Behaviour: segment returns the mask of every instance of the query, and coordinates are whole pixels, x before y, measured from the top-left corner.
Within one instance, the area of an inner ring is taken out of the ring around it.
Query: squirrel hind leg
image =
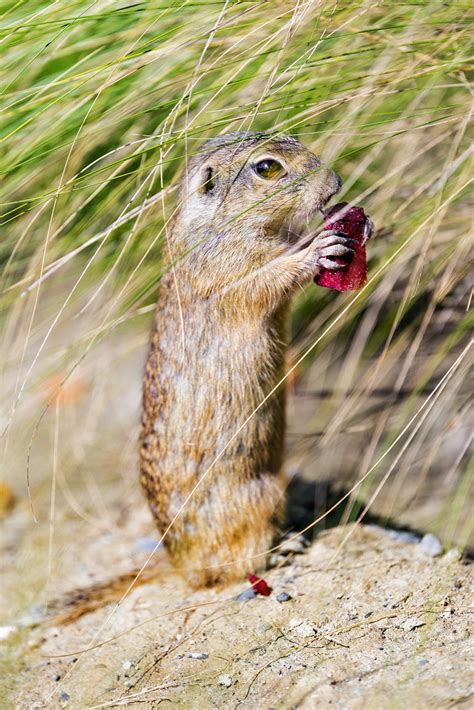
[[[276,530],[268,525],[266,530],[257,535],[253,534],[235,541],[232,545],[221,545],[219,549],[213,549],[204,555],[202,547],[194,555],[191,549],[179,566],[179,571],[185,578],[188,584],[195,589],[216,586],[223,586],[244,580],[250,572],[257,573],[263,572],[266,568],[270,549],[276,534]]]
[[[173,562],[188,583],[195,588],[229,584],[244,579],[249,573],[262,572],[266,567],[269,554],[277,533],[277,525],[281,517],[283,487],[279,476],[271,473],[230,483],[225,475],[218,476],[198,500],[191,503],[168,537],[167,547]]]
[[[242,504],[237,514],[221,517],[217,513],[212,521],[206,515],[206,524],[202,528],[198,524],[192,539],[188,538],[178,554],[179,558],[174,560],[189,584],[195,588],[229,584],[246,578],[249,573],[259,573],[266,569],[272,546],[278,537],[277,523],[280,517],[278,502],[274,498],[270,505],[260,506],[255,500],[251,510]]]

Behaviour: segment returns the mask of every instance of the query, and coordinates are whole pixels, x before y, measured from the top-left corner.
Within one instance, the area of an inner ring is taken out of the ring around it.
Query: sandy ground
[[[472,614],[471,564],[460,559],[456,548],[432,557],[423,545],[372,525],[353,529],[347,526],[323,532],[306,552],[269,571],[266,578],[273,590],[271,595],[238,602],[235,597],[249,587],[245,582],[225,589],[190,592],[185,583],[168,570],[164,558],[161,578],[133,589],[118,609],[113,602],[66,625],[40,625],[33,629],[16,630],[3,645],[4,659],[10,649],[18,668],[15,687],[4,688],[4,708],[99,708],[106,707],[155,708],[159,707],[212,708],[429,708],[470,707],[473,700],[473,650],[469,630]],[[127,542],[136,538],[136,522],[123,534],[122,545],[95,544],[88,552],[93,577],[100,570],[108,547],[113,568],[119,569],[146,559],[147,538],[140,538],[141,551],[126,559]],[[282,592],[292,597],[286,601],[277,601]],[[79,571],[75,576],[78,585],[84,580]],[[341,541],[352,532],[342,550]]]

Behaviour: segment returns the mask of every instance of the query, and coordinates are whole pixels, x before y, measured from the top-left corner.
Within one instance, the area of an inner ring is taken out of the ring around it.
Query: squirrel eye
[[[254,171],[261,177],[265,179],[275,179],[281,176],[285,171],[282,165],[278,161],[271,159],[264,159],[253,165]]]

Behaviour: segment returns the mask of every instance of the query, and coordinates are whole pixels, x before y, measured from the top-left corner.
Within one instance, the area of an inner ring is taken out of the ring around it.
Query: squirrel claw
[[[330,271],[339,271],[344,269],[347,267],[347,263],[340,264],[328,258],[319,258],[318,266],[321,266]]]
[[[365,244],[372,235],[374,230],[374,225],[372,219],[369,217],[367,217],[366,220],[362,242],[362,245],[366,245]]]
[[[323,230],[316,238],[315,243],[317,251],[317,266],[332,271],[338,271],[344,269],[352,260],[355,253],[356,241],[343,232],[336,230]],[[337,257],[339,261],[332,260]]]

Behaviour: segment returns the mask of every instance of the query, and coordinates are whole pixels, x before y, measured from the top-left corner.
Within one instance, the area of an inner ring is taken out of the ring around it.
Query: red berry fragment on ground
[[[251,584],[255,592],[263,596],[268,596],[271,594],[272,588],[268,586],[267,582],[263,579],[253,574],[248,574],[248,580]]]
[[[329,221],[325,222],[324,229],[338,231],[346,234],[357,242],[354,256],[351,262],[345,269],[338,271],[332,271],[323,268],[314,280],[318,285],[339,291],[356,290],[360,288],[366,283],[367,275],[365,242],[370,235],[371,227],[371,222],[361,207],[350,207],[345,203],[340,203],[331,209],[327,217]],[[333,258],[338,264],[345,264],[343,260],[339,258]]]

